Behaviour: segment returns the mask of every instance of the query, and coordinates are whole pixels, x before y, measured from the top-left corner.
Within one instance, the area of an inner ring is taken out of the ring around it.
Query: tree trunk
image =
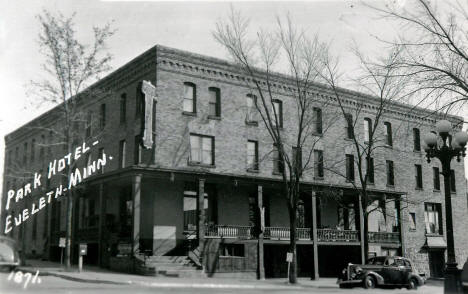
[[[293,254],[293,258],[291,263],[289,263],[289,283],[293,284],[297,283],[297,258],[296,237],[296,210],[293,206],[292,208],[289,204],[290,229],[290,241],[289,252]],[[290,196],[293,197],[295,196]]]

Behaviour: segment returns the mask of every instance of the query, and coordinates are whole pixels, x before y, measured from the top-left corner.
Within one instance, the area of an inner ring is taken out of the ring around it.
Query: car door
[[[385,284],[398,284],[401,278],[401,275],[400,270],[397,264],[397,259],[393,257],[388,257],[386,260],[382,269],[382,277],[384,278]]]
[[[400,258],[396,258],[395,260],[396,268],[397,266],[397,271],[395,272],[393,284],[401,284],[399,285],[407,284],[407,280],[408,270],[407,264],[405,263],[404,259]]]

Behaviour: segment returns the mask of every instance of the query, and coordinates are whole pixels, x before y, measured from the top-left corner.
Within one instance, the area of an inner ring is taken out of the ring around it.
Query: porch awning
[[[444,249],[447,247],[446,244],[445,239],[444,241],[443,236],[427,236],[426,243],[426,247],[430,249]]]

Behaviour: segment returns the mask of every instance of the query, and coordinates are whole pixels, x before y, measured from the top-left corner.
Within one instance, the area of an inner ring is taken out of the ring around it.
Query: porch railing
[[[290,236],[290,228],[286,227],[265,227],[264,236],[265,239],[274,239],[283,240],[281,239],[289,240]],[[309,228],[296,228],[296,238],[299,240],[311,240],[311,229]]]
[[[400,241],[400,236],[399,238],[400,233],[396,232],[368,232],[368,238],[370,243],[399,243]]]
[[[359,240],[359,232],[355,230],[347,230],[325,229],[317,229],[317,235],[318,241],[327,242],[358,242]]]
[[[224,238],[240,238],[249,239],[253,237],[253,231],[251,226],[246,226],[226,225],[205,225],[205,237]]]

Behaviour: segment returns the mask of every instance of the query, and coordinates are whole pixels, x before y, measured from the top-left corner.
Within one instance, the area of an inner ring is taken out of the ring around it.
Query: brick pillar
[[[133,217],[132,240],[132,252],[134,256],[139,250],[140,228],[140,218],[141,212],[140,208],[141,196],[141,185],[142,175],[138,174],[133,176],[132,183],[132,188],[133,210]]]
[[[200,254],[199,258],[203,268],[203,261],[205,234],[205,214],[204,205],[205,183],[205,179],[199,179],[199,183],[198,181],[199,187],[198,195],[197,210],[198,216],[197,229],[198,247]]]
[[[263,203],[263,187],[260,185],[258,185],[257,194],[257,200],[259,212],[259,218],[260,224],[258,224],[259,229],[260,228],[258,236],[258,277],[261,281],[265,279],[264,256],[264,235],[265,219]]]
[[[313,245],[314,267],[314,275],[310,278],[314,280],[319,280],[319,276],[318,257],[319,259],[318,252],[318,248],[317,227],[317,211],[316,192],[312,191],[312,235]]]

